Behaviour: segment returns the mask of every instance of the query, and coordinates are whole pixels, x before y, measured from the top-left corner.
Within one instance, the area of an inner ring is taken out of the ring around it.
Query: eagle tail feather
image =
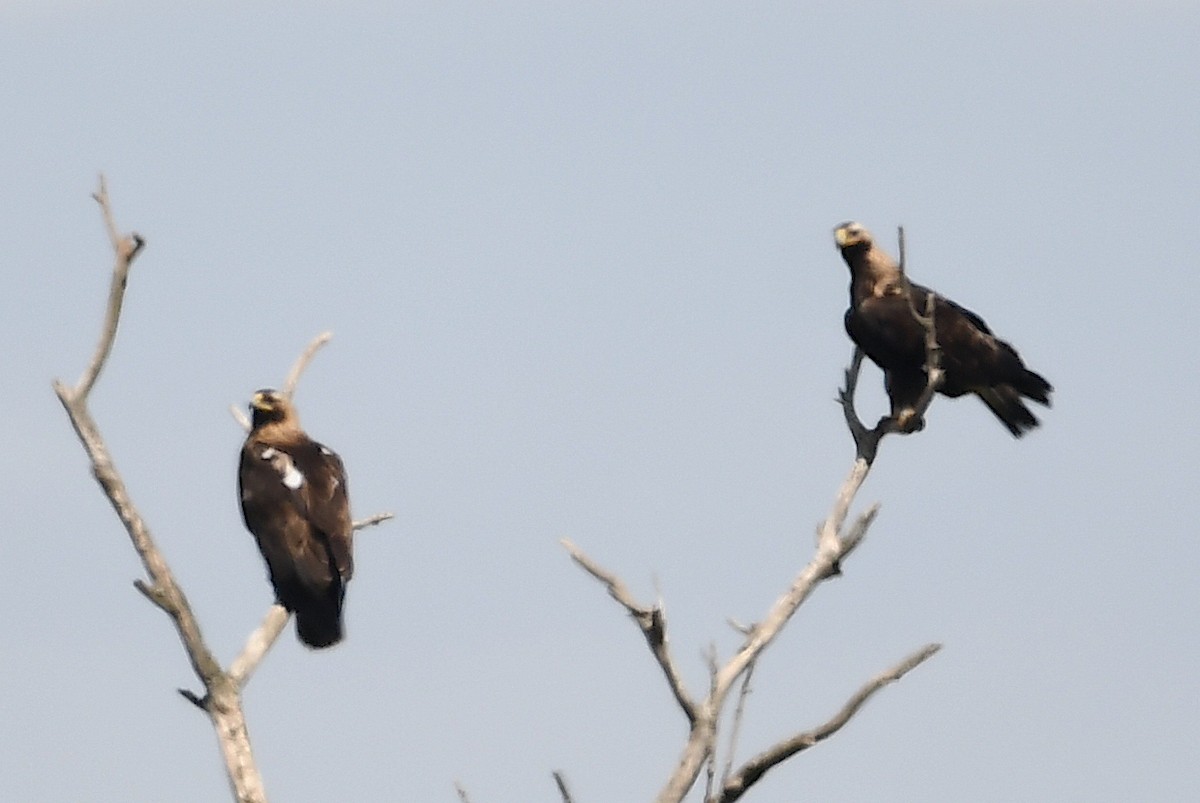
[[[1040,421],[1036,417],[1023,402],[1020,390],[1010,385],[999,385],[977,391],[977,395],[1010,432],[1015,437],[1021,437],[1028,431],[1040,425]]]
[[[341,600],[336,598],[312,598],[295,605],[294,609],[298,639],[309,648],[319,649],[332,646],[341,641],[344,635],[342,617],[342,607]]]
[[[1035,372],[1022,368],[1023,372],[1018,382],[1013,385],[1014,389],[1022,395],[1029,398],[1038,403],[1047,407],[1051,406],[1050,393],[1054,390],[1050,383],[1043,377]]]

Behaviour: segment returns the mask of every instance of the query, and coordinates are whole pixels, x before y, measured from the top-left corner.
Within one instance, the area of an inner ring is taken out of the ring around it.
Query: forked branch
[[[660,607],[648,608],[634,601],[624,584],[614,574],[602,569],[570,542],[563,541],[573,560],[601,583],[637,622],[676,699],[692,727],[677,766],[656,798],[657,803],[680,803],[695,784],[706,763],[712,775],[717,748],[718,722],[728,695],[740,678],[743,684],[733,731],[735,740],[749,675],[765,649],[776,639],[798,609],[820,583],[840,573],[841,561],[851,554],[863,540],[880,507],[875,503],[846,526],[855,497],[872,468],[881,439],[898,428],[883,422],[869,430],[855,413],[854,398],[863,356],[856,348],[839,397],[847,425],[856,443],[856,459],[835,498],[831,512],[817,529],[816,553],[760,621],[744,630],[744,642],[723,666],[714,666],[707,696],[697,702],[686,689],[666,647],[665,626]],[[815,730],[804,732],[771,748],[733,772],[727,770],[718,791],[706,795],[710,803],[726,803],[737,799],[772,767],[839,730],[874,692],[899,678],[932,655],[939,645],[930,645],[865,685],[831,720]],[[919,401],[917,415],[923,415],[942,379],[934,324],[932,295],[925,313],[928,384]]]
[[[779,742],[748,761],[726,779],[719,795],[715,797],[713,803],[734,803],[769,770],[796,754],[831,736],[846,725],[871,696],[886,685],[895,682],[941,649],[941,644],[929,644],[864,684],[842,707],[834,716],[814,729],[800,733]]]
[[[637,603],[623,582],[613,574],[603,569],[568,540],[564,538],[561,542],[577,565],[605,585],[610,595],[627,610],[640,628],[655,659],[658,663],[678,704],[691,724],[695,723],[697,715],[695,703],[686,689],[668,647],[665,616],[660,606],[647,607]]]
[[[57,380],[52,385],[91,463],[92,472],[124,526],[149,578],[133,583],[142,594],[171,618],[194,670],[204,689],[203,695],[180,689],[181,694],[208,714],[216,731],[234,796],[239,803],[266,803],[265,792],[252,753],[239,693],[288,620],[288,612],[279,605],[272,606],[260,627],[250,636],[242,652],[226,672],[203,640],[196,617],[126,488],[88,407],[90,395],[113,350],[130,269],[145,243],[137,233],[122,235],[115,222],[103,175],[94,197],[100,207],[115,259],[104,321],[93,357],[73,388]],[[314,352],[329,338],[327,334],[315,340],[295,364],[286,384],[289,394]],[[377,524],[392,517],[388,512],[354,523],[356,529]]]
[[[132,501],[88,407],[89,396],[110,355],[115,340],[130,267],[145,243],[137,234],[122,235],[115,224],[103,176],[95,197],[101,209],[115,256],[115,262],[106,313],[95,355],[76,386],[70,389],[58,380],[53,386],[91,462],[93,474],[124,525],[150,580],[135,582],[137,588],[172,619],[190,661],[205,690],[205,695],[183,694],[208,713],[215,727],[232,789],[238,803],[266,803],[265,791],[253,758],[237,686],[228,677],[204,641],[192,609],[152,537],[149,528]]]

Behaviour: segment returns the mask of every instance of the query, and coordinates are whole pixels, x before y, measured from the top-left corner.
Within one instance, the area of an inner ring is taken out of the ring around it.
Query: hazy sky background
[[[1192,801],[1200,799],[1200,601],[1195,517],[1197,222],[1200,218],[1200,5],[1180,2],[638,3],[195,3],[169,12],[150,2],[0,2],[3,410],[7,531],[0,598],[7,629],[0,652],[0,799],[16,801],[220,801],[228,796],[210,723],[173,690],[197,685],[168,620],[130,587],[142,571],[49,386],[79,377],[97,337],[112,258],[91,193],[105,170],[120,226],[145,235],[114,354],[91,406],[133,495],[223,661],[234,657],[272,599],[261,560],[238,515],[234,467],[242,435],[226,408],[282,378],[306,342],[326,328],[336,335],[305,376],[296,400],[308,431],[343,454],[357,515],[393,509],[396,521],[359,535],[344,646],[318,654],[300,648],[290,627],[245,692],[251,735],[273,801],[449,801],[457,778],[478,803],[558,801],[550,770],[564,770],[579,803],[650,801],[676,762],[686,726],[636,628],[557,543],[568,536],[648,602],[663,595],[678,659],[699,694],[710,642],[725,659],[738,642],[725,619],[757,620],[813,553],[813,532],[852,462],[852,446],[833,398],[851,350],[841,324],[849,282],[830,230],[853,217],[890,243],[905,224],[911,275],[978,311],[1057,387],[1042,429],[1016,442],[976,400],[936,401],[923,434],[888,440],[858,504],[883,503],[870,539],[801,611],[756,672],[738,757],[828,718],[864,680],[930,640],[944,651],[876,698],[838,735],[768,775],[747,801]],[[885,409],[877,371],[865,371],[861,407],[872,416]]]

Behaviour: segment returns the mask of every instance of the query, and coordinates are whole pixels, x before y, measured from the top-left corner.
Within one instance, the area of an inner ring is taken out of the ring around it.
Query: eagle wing
[[[297,582],[313,594],[327,592],[331,586],[342,586],[352,573],[350,543],[351,527],[344,469],[336,454],[311,441],[280,447],[249,439],[242,450],[239,477],[243,516],[247,526],[254,535],[268,566],[273,583],[284,604],[290,608],[287,588]]]
[[[349,505],[346,472],[341,458],[331,449],[314,441],[310,441],[295,452],[293,458],[297,468],[307,479],[300,489],[308,520],[327,541],[329,551],[342,582],[348,581],[353,574],[352,551],[352,539],[353,529]]]

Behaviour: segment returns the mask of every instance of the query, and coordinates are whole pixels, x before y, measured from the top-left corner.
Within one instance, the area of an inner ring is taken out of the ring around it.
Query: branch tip
[[[207,713],[209,710],[208,702],[210,698],[207,695],[202,698],[191,691],[180,687],[177,691],[183,698],[201,710]]]
[[[331,331],[325,331],[315,337],[297,359],[285,380],[282,391],[287,398],[292,398],[301,375],[312,360],[316,353],[332,339],[333,335]]]

